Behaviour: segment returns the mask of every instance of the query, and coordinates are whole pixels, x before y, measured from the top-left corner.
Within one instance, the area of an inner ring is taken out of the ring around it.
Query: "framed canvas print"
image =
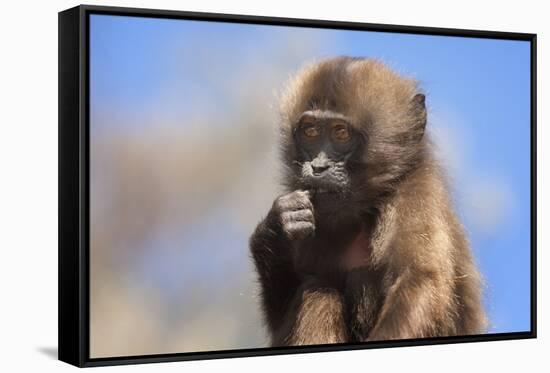
[[[536,337],[536,166],[536,35],[528,34],[121,8],[80,6],[59,13],[59,360],[82,367],[107,365],[530,338]]]

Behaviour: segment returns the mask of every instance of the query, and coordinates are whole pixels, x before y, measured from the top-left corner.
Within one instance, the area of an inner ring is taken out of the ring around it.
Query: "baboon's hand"
[[[271,212],[280,225],[283,233],[291,242],[296,243],[312,235],[315,229],[313,206],[310,200],[310,191],[298,190],[277,198],[274,202]]]

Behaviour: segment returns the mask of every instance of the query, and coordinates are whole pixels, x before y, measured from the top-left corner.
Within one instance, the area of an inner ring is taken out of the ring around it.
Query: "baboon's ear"
[[[423,134],[425,129],[427,118],[427,114],[425,102],[425,94],[418,93],[412,98],[411,102],[413,111],[416,119],[415,124],[416,129]]]
[[[420,93],[418,93],[413,97],[412,101],[415,108],[425,110],[425,95]]]

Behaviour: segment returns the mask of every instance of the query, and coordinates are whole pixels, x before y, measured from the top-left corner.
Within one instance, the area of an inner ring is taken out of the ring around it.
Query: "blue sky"
[[[291,74],[307,60],[343,54],[379,58],[402,73],[416,78],[426,92],[430,113],[429,124],[442,142],[441,156],[449,161],[458,210],[468,233],[479,266],[487,284],[485,303],[492,323],[491,332],[525,331],[529,329],[530,285],[530,48],[529,42],[371,32],[311,29],[97,15],[92,15],[90,24],[91,72],[91,113],[92,153],[95,139],[112,131],[130,134],[155,127],[156,116],[174,119],[198,115],[202,111],[230,111],[240,96],[230,95],[219,85],[252,79],[251,67],[261,66],[266,72],[284,70]],[[152,260],[156,251],[150,250],[148,255],[135,262],[141,275],[156,279],[160,290],[165,289],[168,297],[176,297],[179,290],[173,287],[181,278],[167,275],[162,262]],[[220,224],[219,219],[210,217],[217,224],[201,226],[205,239],[197,244],[197,249],[220,240],[211,234]],[[221,229],[229,232],[226,244],[246,246],[247,236],[232,232],[230,226]],[[165,237],[144,244],[152,247],[166,245]],[[183,257],[168,257],[167,262],[188,260]],[[208,262],[199,267],[208,272]],[[235,270],[242,271],[242,266],[235,264]]]

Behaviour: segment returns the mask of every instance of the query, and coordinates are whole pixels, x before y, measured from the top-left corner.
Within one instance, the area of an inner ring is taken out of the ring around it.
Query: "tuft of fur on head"
[[[280,124],[282,157],[285,165],[285,185],[290,191],[299,185],[300,170],[295,161],[297,152],[294,137],[294,131],[301,114],[308,110],[329,110],[343,114],[349,118],[354,129],[361,133],[364,140],[360,156],[355,158],[357,172],[351,172],[352,178],[350,188],[356,194],[350,197],[355,201],[369,202],[394,189],[402,178],[408,173],[421,165],[428,157],[428,142],[424,134],[426,119],[426,112],[423,94],[419,91],[417,82],[401,76],[379,61],[365,58],[342,56],[325,60],[309,65],[296,74],[288,83],[280,102],[281,120]]]

